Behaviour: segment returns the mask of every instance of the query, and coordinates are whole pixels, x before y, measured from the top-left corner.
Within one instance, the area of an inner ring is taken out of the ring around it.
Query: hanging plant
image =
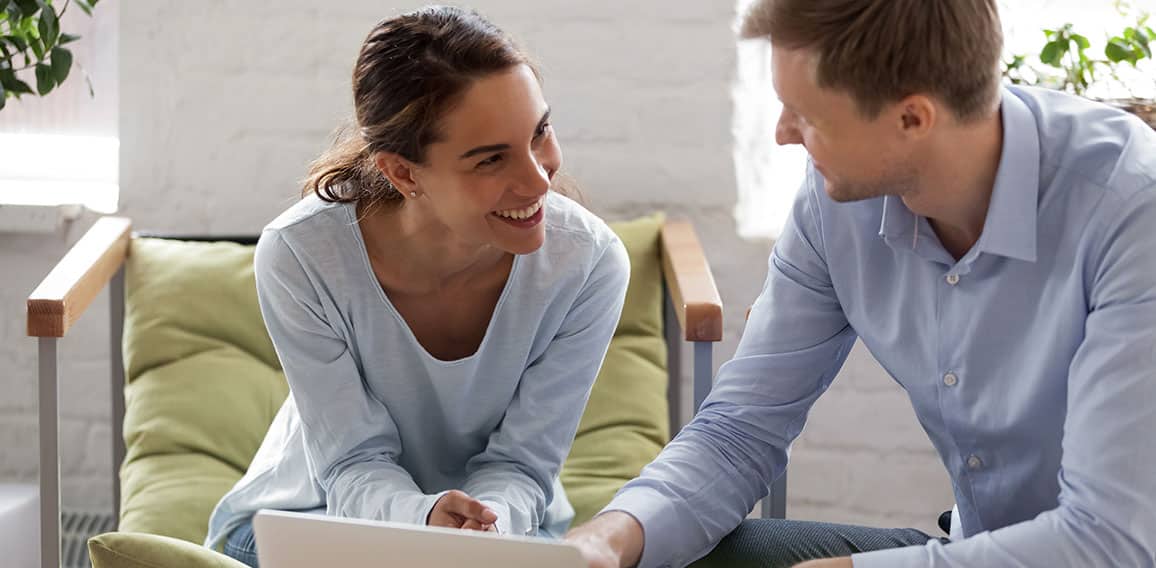
[[[28,95],[45,96],[67,79],[73,66],[73,55],[66,45],[77,40],[79,36],[63,33],[60,27],[60,19],[71,5],[76,5],[88,15],[99,0],[66,0],[58,11],[52,0],[0,0],[0,109],[4,109],[7,98]],[[26,80],[34,77],[35,90]]]

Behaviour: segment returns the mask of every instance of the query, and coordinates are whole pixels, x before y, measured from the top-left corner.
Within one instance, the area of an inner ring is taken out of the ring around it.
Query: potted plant
[[[1089,97],[1135,114],[1156,129],[1156,99],[1136,96],[1132,87],[1136,84],[1121,79],[1120,72],[1128,70],[1138,71],[1140,65],[1155,61],[1152,50],[1156,45],[1156,32],[1149,23],[1150,15],[1145,13],[1136,17],[1118,33],[1107,38],[1102,60],[1088,53],[1092,44],[1087,37],[1077,32],[1073,24],[1067,23],[1056,29],[1044,29],[1045,42],[1037,57],[1043,68],[1032,65],[1026,55],[1015,55],[1005,62],[1004,75],[1013,84],[1037,85],[1066,91],[1083,96],[1089,96],[1088,90],[1095,85],[1111,81],[1117,89],[1129,92],[1129,97]],[[1137,74],[1150,82],[1156,88],[1156,76]]]
[[[99,0],[65,0],[58,11],[52,0],[0,0],[0,109],[4,108],[7,98],[25,95],[46,95],[68,77],[73,63],[72,53],[64,46],[78,39],[79,36],[63,33],[60,28],[60,17],[74,4],[89,15]],[[34,78],[35,90],[23,79],[29,79],[29,73]]]

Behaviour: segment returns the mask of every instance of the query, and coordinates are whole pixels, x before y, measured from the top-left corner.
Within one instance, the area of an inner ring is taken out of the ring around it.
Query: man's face
[[[843,202],[860,200],[886,195],[902,195],[915,188],[916,170],[910,155],[912,150],[903,135],[902,121],[897,109],[887,107],[875,118],[867,119],[860,112],[855,101],[846,92],[823,87],[817,84],[816,57],[812,51],[774,47],[772,58],[772,72],[775,88],[784,107],[776,128],[776,141],[779,145],[800,144],[805,147],[819,173],[824,177],[826,191],[833,200]]]

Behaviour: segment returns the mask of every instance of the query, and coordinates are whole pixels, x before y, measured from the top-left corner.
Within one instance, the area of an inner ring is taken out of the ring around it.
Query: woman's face
[[[410,200],[442,223],[448,232],[464,241],[493,246],[516,255],[536,251],[544,241],[544,204],[553,176],[561,166],[562,156],[549,121],[549,109],[543,97],[538,80],[528,66],[520,65],[509,70],[478,79],[467,90],[459,102],[443,116],[439,124],[440,140],[427,147],[425,164],[413,166],[412,179],[422,199]]]

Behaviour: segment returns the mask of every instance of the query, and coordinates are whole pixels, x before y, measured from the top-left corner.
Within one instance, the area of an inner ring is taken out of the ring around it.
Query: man
[[[1156,301],[1156,135],[1134,117],[1073,96],[1036,89],[1001,88],[999,66],[1003,38],[995,0],[759,0],[743,23],[743,36],[772,41],[775,87],[785,107],[775,133],[779,143],[805,145],[812,161],[786,230],[772,252],[765,288],[755,304],[735,358],[721,367],[714,390],[692,423],[593,520],[567,537],[582,549],[591,566],[682,566],[707,553],[725,534],[762,550],[750,559],[762,566],[787,566],[810,558],[809,567],[1021,566],[1026,567],[1156,566]],[[857,336],[905,390],[951,477],[958,509],[950,541],[911,531],[744,518],[787,462],[787,448],[802,429],[809,408],[831,383]]]

